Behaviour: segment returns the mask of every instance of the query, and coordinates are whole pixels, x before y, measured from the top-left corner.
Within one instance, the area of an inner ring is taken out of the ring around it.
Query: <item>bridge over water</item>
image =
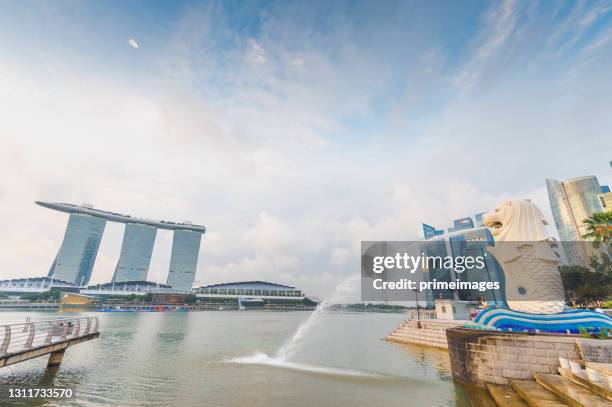
[[[49,318],[33,320],[29,318],[23,323],[0,325],[0,368],[37,357],[49,355],[48,367],[57,366],[61,364],[65,352],[68,347],[99,337],[99,321],[96,316],[89,317],[71,317]]]

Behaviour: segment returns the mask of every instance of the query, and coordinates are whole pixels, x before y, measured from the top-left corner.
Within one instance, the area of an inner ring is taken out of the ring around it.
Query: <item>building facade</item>
[[[81,287],[80,294],[87,295],[98,297],[119,296],[125,296],[136,295],[143,296],[149,293],[171,290],[171,287],[167,285],[146,281],[125,281],[118,283],[107,283],[94,285],[86,287]]]
[[[427,300],[428,306],[433,306],[433,301],[443,299],[467,301],[486,300],[489,304],[505,305],[504,284],[504,277],[502,269],[493,256],[485,255],[487,246],[495,246],[494,239],[488,228],[476,226],[470,217],[464,217],[453,221],[453,226],[449,228],[447,233],[430,234],[425,240],[422,247],[423,253],[431,257],[445,257],[450,256],[454,258],[469,256],[476,257],[483,256],[485,260],[485,267],[481,269],[474,269],[458,272],[451,268],[447,268],[440,265],[428,267],[428,281],[442,281],[449,282],[453,281],[470,282],[500,282],[500,289],[483,291],[471,290],[433,290],[428,295]],[[477,214],[477,223],[482,223],[482,214]],[[430,226],[434,230],[438,230]]]
[[[194,289],[198,301],[209,302],[231,303],[236,302],[242,309],[242,306],[257,305],[262,306],[266,304],[282,304],[301,303],[305,301],[309,303],[313,301],[306,298],[305,294],[300,290],[292,286],[288,286],[264,281],[245,281],[206,285]]]
[[[595,213],[603,210],[600,200],[600,196],[604,190],[595,176],[585,176],[562,181],[547,179],[546,185],[553,216],[566,257],[569,264],[588,266],[589,262],[589,257],[593,254],[592,247],[584,242],[583,235],[587,233],[586,226],[583,221]]]
[[[125,227],[120,256],[111,282],[136,281],[146,281],[157,231],[156,227],[132,223],[128,223]]]
[[[5,280],[0,280],[0,295],[38,294],[50,291],[75,292],[78,292],[79,287],[71,283],[57,279],[53,279],[49,277],[36,277],[32,278],[25,278]]]
[[[49,278],[62,280],[80,286],[85,286],[89,283],[97,254],[107,221],[125,224],[121,253],[114,272],[111,284],[132,281],[146,281],[157,231],[159,229],[171,230],[174,234],[168,281],[175,290],[191,290],[195,276],[199,254],[201,239],[206,230],[205,226],[195,225],[190,222],[181,223],[133,217],[129,215],[95,209],[90,205],[77,205],[62,203],[37,202],[41,206],[70,214],[68,223],[62,244],[48,274]]]
[[[172,249],[170,263],[170,267],[166,284],[175,289],[190,291],[194,282],[202,233],[191,231],[178,230],[174,232]]]
[[[49,271],[48,276],[57,279],[80,285],[87,285],[90,279],[106,223],[106,219],[85,214],[80,214],[74,213],[70,215],[62,244]]]
[[[607,191],[609,192],[604,192],[603,194],[599,195],[600,203],[604,212],[607,212],[612,211],[612,192]]]

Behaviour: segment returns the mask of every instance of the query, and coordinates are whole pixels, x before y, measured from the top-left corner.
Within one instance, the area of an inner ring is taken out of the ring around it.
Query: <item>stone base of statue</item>
[[[612,330],[612,318],[602,313],[588,310],[573,310],[550,314],[534,314],[517,311],[506,308],[492,308],[481,311],[474,320],[474,328],[482,328],[489,327],[505,331],[518,332],[545,333],[577,334],[586,331],[590,333],[597,334],[603,329],[607,329]]]
[[[446,333],[453,377],[461,383],[487,389],[491,385],[511,385],[517,380],[537,379],[544,375],[557,378],[559,364],[562,359],[579,363],[612,363],[612,341],[606,329],[612,329],[612,318],[602,313],[588,310],[565,310],[564,294],[555,242],[547,236],[545,228],[546,223],[539,209],[531,201],[518,199],[504,202],[482,218],[494,238],[494,246],[487,247],[487,253],[493,256],[503,271],[503,292],[506,306],[482,310],[473,320],[461,327],[447,329]],[[586,331],[592,335],[575,335]]]

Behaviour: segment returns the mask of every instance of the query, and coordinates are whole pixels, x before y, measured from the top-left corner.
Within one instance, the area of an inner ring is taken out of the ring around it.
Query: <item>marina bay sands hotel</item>
[[[37,202],[41,206],[70,214],[62,244],[49,270],[48,277],[85,287],[89,282],[105,227],[108,221],[113,222],[124,223],[125,227],[120,255],[112,279],[113,283],[132,281],[146,281],[156,236],[158,229],[173,230],[173,239],[169,270],[166,284],[177,290],[191,290],[194,281],[202,235],[206,232],[206,228],[189,222],[179,223],[136,218],[128,215],[94,209],[91,205],[76,205],[61,203]]]

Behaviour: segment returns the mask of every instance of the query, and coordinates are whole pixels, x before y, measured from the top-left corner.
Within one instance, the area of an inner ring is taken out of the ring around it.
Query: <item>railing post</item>
[[[79,336],[80,326],[80,318],[77,318],[76,320],[75,327],[75,331],[73,335],[75,338]]]
[[[98,332],[99,330],[99,322],[98,317],[93,317],[95,320],[94,332]]]
[[[44,342],[46,344],[50,344],[52,339],[53,328],[53,324],[52,322],[48,322],[48,332]]]
[[[87,319],[86,328],[84,333],[85,335],[89,334],[91,326],[91,317],[87,317]]]
[[[66,339],[68,332],[68,324],[66,320],[63,320],[64,326],[63,324],[63,328],[62,339],[64,340]]]
[[[5,325],[4,328],[4,337],[3,341],[0,345],[0,354],[6,354],[10,343],[11,335],[11,326],[9,325]]]
[[[35,324],[32,322],[30,322],[26,331],[30,332],[29,333],[28,337],[25,344],[24,345],[24,349],[28,349],[31,348],[34,340],[35,334]]]

